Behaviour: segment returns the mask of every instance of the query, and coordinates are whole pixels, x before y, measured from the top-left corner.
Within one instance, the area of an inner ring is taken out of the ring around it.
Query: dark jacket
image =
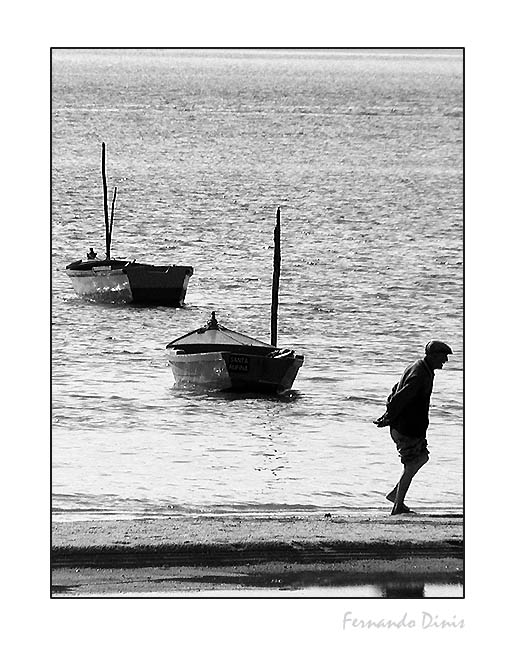
[[[399,382],[395,384],[387,400],[387,412],[391,427],[408,437],[426,437],[426,433],[429,423],[428,415],[431,395],[433,386],[434,374],[424,359],[419,359],[405,370]]]

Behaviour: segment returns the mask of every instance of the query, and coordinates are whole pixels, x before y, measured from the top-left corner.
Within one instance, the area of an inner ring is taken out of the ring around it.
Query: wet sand
[[[59,597],[99,595],[106,596],[133,595],[200,595],[207,592],[256,594],[265,592],[294,595],[313,587],[328,588],[351,585],[378,584],[413,598],[425,583],[461,584],[463,580],[463,521],[460,515],[400,515],[376,514],[369,516],[189,516],[174,516],[164,519],[146,519],[115,521],[54,522],[52,530],[52,596]]]

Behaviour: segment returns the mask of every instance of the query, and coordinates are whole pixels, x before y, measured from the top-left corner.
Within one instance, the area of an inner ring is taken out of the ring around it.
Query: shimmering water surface
[[[183,512],[214,512],[371,510],[389,507],[383,496],[396,482],[401,468],[387,430],[377,429],[371,420],[382,413],[385,398],[405,366],[420,356],[427,340],[438,337],[452,344],[455,354],[435,379],[429,436],[431,460],[414,481],[408,500],[422,510],[461,510],[463,465],[462,386],[463,217],[462,212],[462,57],[459,51],[388,52],[300,51],[54,50],[52,71],[53,198],[53,504],[56,517],[129,516]],[[306,355],[292,393],[284,398],[187,393],[175,389],[164,351],[167,342],[203,324],[214,308],[222,325],[268,341],[274,217],[277,205],[282,207],[282,262],[279,343]],[[109,188],[118,187],[112,255],[146,262],[188,264],[194,267],[184,310],[87,303],[76,297],[63,270],[68,262],[84,256],[90,245],[104,251],[100,143],[106,141]]]

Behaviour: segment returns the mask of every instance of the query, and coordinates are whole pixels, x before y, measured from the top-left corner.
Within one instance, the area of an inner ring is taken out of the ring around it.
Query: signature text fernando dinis
[[[464,619],[454,616],[446,618],[423,611],[420,616],[416,618],[409,616],[406,611],[401,618],[395,619],[368,619],[358,618],[350,611],[345,611],[343,621],[343,629],[410,629],[417,628],[426,629],[430,628],[435,629],[464,629]]]

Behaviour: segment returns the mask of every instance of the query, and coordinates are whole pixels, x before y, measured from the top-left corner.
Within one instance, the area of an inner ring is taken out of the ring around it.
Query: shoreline
[[[213,591],[221,595],[229,590],[255,595],[262,588],[295,594],[311,587],[331,588],[372,583],[390,591],[391,586],[405,597],[418,597],[423,584],[463,585],[463,518],[457,515],[401,515],[392,518],[388,515],[375,514],[370,516],[260,516],[249,519],[235,516],[197,516],[109,521],[54,522],[52,526],[52,597],[97,595],[102,596],[173,594],[199,595]]]

